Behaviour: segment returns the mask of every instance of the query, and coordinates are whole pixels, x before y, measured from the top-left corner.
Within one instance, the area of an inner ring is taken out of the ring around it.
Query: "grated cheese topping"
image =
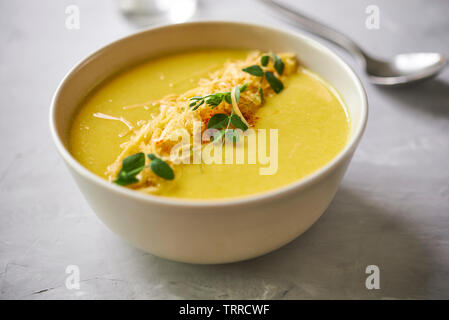
[[[121,145],[122,150],[120,154],[112,164],[108,166],[106,174],[110,182],[114,180],[121,168],[123,159],[130,155],[140,152],[147,154],[152,153],[167,162],[176,171],[176,166],[170,155],[170,151],[179,141],[171,140],[179,129],[186,130],[192,137],[194,132],[194,123],[199,121],[203,123],[201,131],[206,130],[208,121],[214,114],[221,113],[230,114],[233,110],[249,128],[254,126],[256,120],[255,113],[262,105],[264,100],[275,93],[265,78],[257,77],[243,71],[243,68],[259,63],[263,53],[259,51],[252,51],[245,60],[227,61],[222,68],[209,74],[207,78],[200,79],[197,87],[180,95],[170,94],[157,101],[153,101],[122,107],[126,109],[140,107],[148,109],[148,105],[159,106],[159,113],[146,119],[141,120],[134,126],[128,121],[122,117],[118,118],[103,114],[94,114],[94,116],[104,119],[118,120],[124,123],[131,133],[129,140]],[[189,99],[195,96],[203,96],[220,92],[231,92],[232,105],[223,101],[213,109],[205,103],[195,110],[189,109]],[[140,181],[128,187],[144,192],[153,193],[158,190],[163,179],[154,174],[150,169],[146,168],[141,171],[137,177]],[[285,68],[282,76],[277,73],[271,60],[264,70],[273,72],[283,83],[286,77],[297,71],[297,62],[293,53],[282,53],[278,55],[284,63]],[[246,90],[242,92],[238,104],[235,98],[235,87],[240,86],[247,84]],[[182,147],[193,151],[193,143]],[[259,88],[263,89],[263,100],[260,96]]]

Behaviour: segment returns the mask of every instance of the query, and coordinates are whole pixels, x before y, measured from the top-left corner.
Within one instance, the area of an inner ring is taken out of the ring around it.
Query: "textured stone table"
[[[386,90],[369,85],[360,69],[354,66],[366,84],[370,102],[370,117],[366,134],[339,191],[327,212],[309,231],[282,249],[262,257],[241,263],[213,266],[188,265],[167,261],[142,252],[126,244],[104,226],[87,205],[68,173],[49,136],[48,117],[50,99],[59,81],[73,64],[106,43],[135,31],[134,27],[118,14],[114,1],[0,1],[0,58],[0,131],[1,135],[0,178],[0,298],[62,299],[225,298],[288,299],[341,298],[449,298],[449,69],[438,78],[418,87]],[[355,1],[291,1],[291,4],[347,33],[369,50],[381,56],[387,56],[404,51],[438,51],[449,54],[449,6],[446,0],[418,1]],[[241,1],[202,1],[200,10],[194,19],[246,20],[288,28],[255,2]],[[65,29],[65,7],[70,4],[79,5],[81,17],[81,30]],[[372,264],[380,267],[380,290],[365,289],[365,267]],[[369,30],[365,27],[366,5],[375,4],[380,8],[380,30]],[[79,265],[81,281],[80,290],[68,290],[65,285],[67,265]],[[353,66],[353,61],[342,52],[343,57]]]

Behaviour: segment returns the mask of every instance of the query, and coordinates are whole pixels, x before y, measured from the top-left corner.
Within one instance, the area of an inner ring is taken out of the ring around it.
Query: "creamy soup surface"
[[[248,164],[246,154],[244,164],[183,164],[177,167],[175,180],[163,181],[157,194],[161,196],[194,199],[211,199],[239,197],[271,190],[292,183],[312,173],[333,159],[346,145],[350,130],[350,121],[344,104],[334,89],[317,75],[300,66],[298,72],[288,77],[284,84],[284,90],[278,94],[268,98],[257,112],[257,121],[252,129],[278,129],[278,161],[276,174],[262,176],[259,169],[267,166],[260,163]],[[81,104],[75,116],[69,133],[70,149],[74,157],[85,167],[100,177],[106,178],[106,169],[117,157],[121,152],[120,145],[130,139],[128,135],[122,135],[128,129],[123,122],[94,117],[93,114],[100,113],[118,118],[122,117],[134,125],[140,120],[146,120],[159,112],[159,106],[151,106],[126,109],[122,107],[162,98],[169,94],[181,94],[197,86],[199,80],[220,67],[229,59],[244,59],[249,52],[245,50],[229,50],[217,49],[186,52],[160,57],[127,69],[113,76],[92,91]]]

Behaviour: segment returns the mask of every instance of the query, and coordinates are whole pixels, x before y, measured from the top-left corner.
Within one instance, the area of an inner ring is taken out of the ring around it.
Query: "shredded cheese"
[[[105,119],[118,120],[127,125],[132,134],[129,140],[121,145],[122,151],[115,161],[108,167],[106,173],[110,181],[115,179],[121,167],[123,159],[132,154],[140,152],[157,154],[159,158],[173,164],[173,159],[170,159],[170,151],[179,141],[172,139],[177,130],[182,129],[187,131],[192,138],[194,131],[194,122],[198,121],[203,122],[202,131],[206,130],[208,121],[215,113],[223,113],[230,114],[232,109],[248,127],[254,126],[255,120],[255,113],[262,105],[259,93],[259,87],[263,90],[264,98],[271,96],[274,92],[267,81],[263,78],[254,76],[241,70],[255,64],[259,64],[262,53],[258,51],[250,52],[246,59],[226,62],[223,67],[211,73],[205,78],[200,79],[197,87],[181,95],[168,95],[159,100],[122,107],[126,109],[151,105],[155,106],[159,105],[159,114],[149,114],[149,118],[138,121],[136,128],[122,117],[118,118],[99,113],[93,115]],[[195,110],[189,109],[190,98],[194,96],[203,96],[220,92],[231,92],[232,105],[223,102],[213,109],[205,103]],[[139,182],[128,187],[151,193],[157,192],[162,180],[146,167],[137,177]],[[285,66],[283,75],[277,74],[271,59],[265,70],[273,72],[282,82],[290,74],[296,71],[297,63],[293,54],[284,53],[278,55],[283,61]],[[240,86],[247,84],[245,91],[241,93],[238,104],[235,97],[235,87]],[[182,147],[193,152],[193,143]]]
[[[99,118],[110,120],[115,120],[120,121],[126,125],[129,129],[130,130],[132,130],[134,128],[132,124],[127,120],[122,117],[116,117],[109,115],[101,113],[94,113],[93,116]]]
[[[128,130],[124,132],[119,134],[120,137],[124,137],[134,129],[134,126],[129,121],[122,117],[116,117],[109,115],[101,113],[94,113],[93,116],[99,118],[109,120],[114,120],[119,121],[126,125],[128,128]]]

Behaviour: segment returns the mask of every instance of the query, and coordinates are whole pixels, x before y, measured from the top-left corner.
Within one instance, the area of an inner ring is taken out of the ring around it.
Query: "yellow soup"
[[[217,164],[219,163],[183,164],[177,166],[175,180],[163,181],[156,194],[169,197],[196,199],[211,199],[237,197],[263,192],[289,184],[312,173],[333,159],[344,147],[347,142],[350,128],[350,122],[344,104],[335,90],[318,76],[305,68],[299,67],[297,72],[286,78],[282,92],[267,98],[263,105],[257,110],[254,125],[251,129],[266,129],[268,155],[270,151],[270,145],[276,142],[277,150],[276,168],[269,174],[261,174],[261,169],[270,166],[257,158],[255,163],[248,163],[248,143],[244,144],[245,163]],[[159,112],[159,106],[150,104],[133,108],[122,107],[158,99],[170,94],[181,94],[197,86],[200,79],[223,66],[230,59],[244,59],[248,52],[243,50],[223,50],[219,49],[179,53],[158,58],[125,70],[110,78],[91,92],[81,105],[74,119],[70,132],[70,148],[74,157],[89,170],[103,178],[107,178],[106,171],[122,151],[120,145],[130,139],[127,127],[124,122],[95,117],[94,114],[101,114],[123,119],[135,126],[139,121],[150,119]],[[271,140],[269,129],[276,129],[277,141]]]

